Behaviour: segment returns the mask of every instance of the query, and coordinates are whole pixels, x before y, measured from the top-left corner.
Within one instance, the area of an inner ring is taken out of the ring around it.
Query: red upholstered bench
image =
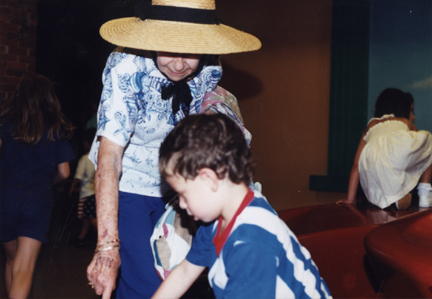
[[[388,298],[432,298],[432,209],[426,210],[380,226],[372,230],[367,236],[365,240],[366,250],[381,284],[384,295]]]
[[[280,218],[285,221],[290,228],[297,236],[299,240],[310,252],[334,298],[382,298],[384,295],[380,288],[380,281],[375,274],[366,253],[364,242],[365,237],[373,230],[385,223],[391,222],[395,220],[418,212],[419,208],[411,208],[406,211],[399,211],[392,207],[382,210],[372,205],[367,203],[354,206],[339,206],[335,204],[322,205],[278,211]]]

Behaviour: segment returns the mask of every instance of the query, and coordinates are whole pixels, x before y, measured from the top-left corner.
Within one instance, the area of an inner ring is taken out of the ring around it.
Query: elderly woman
[[[243,127],[236,100],[232,95],[217,85],[222,73],[217,55],[257,50],[261,45],[258,39],[251,35],[219,23],[216,17],[214,0],[153,0],[153,2],[141,1],[137,7],[139,17],[118,19],[107,22],[100,28],[101,36],[106,40],[123,48],[116,49],[109,57],[103,75],[104,86],[98,113],[98,130],[89,157],[98,167],[95,180],[98,223],[98,241],[95,254],[87,272],[90,286],[105,299],[109,298],[116,285],[116,279],[120,265],[117,293],[117,298],[149,298],[162,283],[154,268],[154,261],[149,241],[155,224],[164,211],[165,204],[163,199],[169,186],[162,182],[158,170],[158,150],[164,138],[185,115],[208,111],[226,113],[237,121],[248,139],[250,135]]]

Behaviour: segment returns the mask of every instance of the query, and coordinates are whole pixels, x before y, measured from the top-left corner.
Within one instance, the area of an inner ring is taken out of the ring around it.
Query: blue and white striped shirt
[[[200,227],[186,259],[193,264],[210,268],[208,276],[210,284],[214,291],[216,298],[331,298],[328,288],[321,276],[308,251],[298,241],[296,237],[281,219],[263,196],[257,191],[250,191],[245,199],[251,201],[238,215],[235,219],[231,231],[222,243],[215,238],[219,221]]]

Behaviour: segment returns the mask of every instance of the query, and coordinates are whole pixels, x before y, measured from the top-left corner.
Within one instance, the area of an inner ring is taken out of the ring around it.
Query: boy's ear
[[[200,178],[202,180],[207,184],[210,186],[212,191],[217,191],[217,190],[219,186],[219,180],[217,175],[212,169],[208,168],[201,168],[198,175]]]

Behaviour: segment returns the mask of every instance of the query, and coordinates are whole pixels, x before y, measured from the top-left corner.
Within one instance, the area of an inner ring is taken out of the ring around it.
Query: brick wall
[[[37,31],[37,4],[38,0],[0,0],[0,103],[12,95],[23,74],[27,71],[36,71],[36,53]]]

